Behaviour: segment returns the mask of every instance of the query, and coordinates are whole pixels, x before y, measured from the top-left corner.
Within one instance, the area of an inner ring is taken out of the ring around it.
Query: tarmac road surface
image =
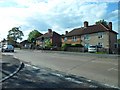
[[[97,82],[92,81],[83,77],[79,77],[69,74],[67,74],[63,72],[55,71],[49,68],[41,67],[36,67],[36,66],[25,63],[24,64],[21,70],[13,76],[3,82],[2,83],[2,89],[8,89],[6,88],[10,89],[8,88],[13,89],[19,88],[21,89],[38,88],[36,89],[41,88],[60,88],[58,89],[62,88],[62,90],[66,89],[67,88],[112,88],[101,84]],[[3,65],[3,71],[13,72],[14,68],[15,69],[17,68],[13,65],[18,65],[19,60],[14,58],[11,56],[5,55],[7,56],[3,56],[4,60],[5,61],[10,60],[11,62],[9,66],[11,67],[9,67],[5,65]],[[116,90],[118,90],[117,88]]]
[[[118,87],[118,59],[119,61],[118,57],[110,56],[112,57],[102,57],[102,55],[99,57],[95,55],[94,57],[94,54],[88,55],[84,53],[85,54],[76,54],[56,53],[58,52],[52,53],[44,51],[22,50],[16,50],[16,53],[14,53],[14,56],[25,62],[32,64],[39,67],[40,66],[50,68],[53,70],[56,70],[64,72],[67,74],[73,74],[73,75],[85,77],[91,80],[94,80],[99,82],[103,84],[115,87]]]

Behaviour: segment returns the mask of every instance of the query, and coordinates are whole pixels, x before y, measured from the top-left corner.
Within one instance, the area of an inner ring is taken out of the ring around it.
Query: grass
[[[96,54],[108,54],[105,52],[96,52]]]

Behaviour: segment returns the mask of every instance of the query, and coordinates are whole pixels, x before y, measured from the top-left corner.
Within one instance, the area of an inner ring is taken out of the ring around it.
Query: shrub
[[[68,49],[66,48],[71,46],[71,44],[62,44],[61,50],[62,49],[64,51],[65,51]]]
[[[83,45],[81,44],[74,44],[76,45],[71,45],[71,47],[83,47]]]

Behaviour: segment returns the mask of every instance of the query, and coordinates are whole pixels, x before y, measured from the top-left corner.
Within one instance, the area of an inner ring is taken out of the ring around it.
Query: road
[[[8,74],[4,77],[4,75],[2,78],[9,77],[7,76],[12,74],[12,76],[8,78],[3,81],[2,82],[2,89],[10,88],[14,89],[13,88],[17,89],[16,88],[26,89],[24,90],[31,88],[61,88],[63,89],[61,90],[65,90],[63,88],[81,88],[79,89],[84,88],[111,88],[109,87],[96,82],[92,82],[89,80],[85,78],[81,77],[73,76],[75,75],[66,74],[62,72],[57,71],[53,71],[52,69],[40,67],[39,68],[33,65],[32,65],[25,63],[21,64],[21,68],[19,68],[19,71],[13,75],[12,73],[14,72],[17,67],[15,66],[19,66],[20,60],[19,60],[15,58],[14,59],[12,55],[3,55],[2,57],[2,61],[7,63],[2,64],[2,75],[4,74]],[[6,54],[11,54],[9,53],[8,53]],[[117,88],[116,90],[118,90]]]
[[[116,58],[112,58],[106,57],[108,58],[94,56],[92,55],[93,56],[88,55],[88,56],[83,54],[79,55],[80,54],[69,54],[55,53],[51,53],[42,51],[22,50],[16,50],[16,53],[14,53],[14,56],[19,59],[30,64],[30,63],[34,65],[39,67],[40,66],[50,68],[54,70],[56,70],[64,72],[67,74],[71,74],[88,78],[88,79],[97,81],[103,84],[104,84],[117,87],[118,85],[118,59]]]

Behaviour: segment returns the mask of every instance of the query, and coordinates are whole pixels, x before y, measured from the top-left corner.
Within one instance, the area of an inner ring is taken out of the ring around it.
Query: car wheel
[[[3,48],[1,51],[4,52]]]

